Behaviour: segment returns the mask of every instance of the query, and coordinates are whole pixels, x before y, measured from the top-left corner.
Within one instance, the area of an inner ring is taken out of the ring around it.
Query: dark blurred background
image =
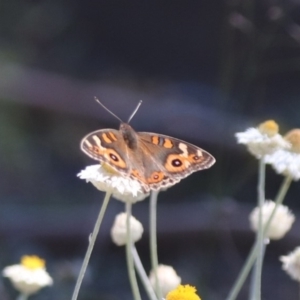
[[[80,139],[89,132],[103,128],[118,128],[119,122],[94,102],[94,95],[123,120],[127,119],[140,99],[144,102],[131,123],[137,131],[152,131],[177,137],[198,145],[212,153],[218,162],[211,169],[196,173],[159,195],[158,224],[159,259],[161,263],[172,265],[182,278],[182,283],[196,286],[202,298],[208,300],[220,300],[226,297],[253,243],[254,235],[249,229],[248,214],[256,204],[257,161],[247,153],[244,146],[236,144],[234,133],[271,118],[278,122],[283,134],[289,129],[300,126],[300,0],[148,1],[11,0],[0,2],[0,171],[0,259],[1,267],[17,263],[23,254],[36,254],[47,259],[47,269],[54,279],[55,285],[32,297],[33,300],[61,300],[70,299],[78,271],[87,246],[88,239],[104,195],[75,176],[86,166],[94,163],[79,150]],[[124,249],[113,245],[109,234],[115,215],[125,209],[123,203],[112,199],[109,205],[79,298],[83,300],[106,299],[111,300],[132,299],[127,275]],[[268,246],[263,277],[263,299],[295,299],[298,295],[298,285],[282,272],[278,257],[292,251],[300,242],[300,223],[296,221],[291,232],[283,239]],[[150,267],[148,236],[148,200],[135,204],[132,212],[145,226],[145,234],[137,246],[148,273]],[[274,198],[283,178],[267,168],[266,199]],[[299,216],[299,183],[293,183],[287,195],[286,204]],[[15,300],[16,293],[6,279],[0,284],[0,300]],[[248,291],[246,286],[238,299],[246,299]]]

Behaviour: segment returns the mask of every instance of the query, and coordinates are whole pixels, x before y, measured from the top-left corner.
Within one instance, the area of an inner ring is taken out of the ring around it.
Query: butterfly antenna
[[[136,113],[141,105],[142,104],[142,100],[141,99],[133,112],[129,118],[127,122],[128,124],[130,121]]]
[[[100,101],[97,97],[94,97],[95,101],[99,104],[107,111],[116,118],[122,123],[124,123],[120,118],[111,111],[105,106]]]

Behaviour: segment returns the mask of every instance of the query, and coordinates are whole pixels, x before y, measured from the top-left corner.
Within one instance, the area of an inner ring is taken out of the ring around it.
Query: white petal
[[[84,179],[88,182],[90,182],[98,189],[105,192],[111,192],[113,197],[119,200],[124,201],[130,201],[133,203],[144,199],[150,194],[145,192],[141,184],[137,181],[123,176],[115,173],[108,172],[105,168],[98,164],[89,166],[88,166],[78,174],[78,178]]]
[[[26,295],[30,295],[35,293],[42,288],[54,284],[52,279],[45,269],[41,268],[32,270],[27,268],[22,265],[14,265],[3,268],[3,276],[9,278],[15,288],[20,292]]]
[[[272,165],[272,166],[278,174],[281,174],[286,176],[290,176],[296,181],[300,179],[300,154],[287,150],[279,150],[274,153],[270,155],[268,155],[264,158],[265,162]]]
[[[279,149],[285,149],[290,147],[290,144],[286,141],[284,139],[280,134],[276,134],[271,137],[255,128],[250,128],[243,132],[237,133],[235,134],[238,143],[246,145],[250,153],[254,155],[256,158],[260,158],[268,154],[272,154]]]

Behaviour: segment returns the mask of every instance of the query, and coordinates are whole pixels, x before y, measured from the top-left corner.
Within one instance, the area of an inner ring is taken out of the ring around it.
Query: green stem
[[[244,265],[237,279],[230,292],[228,297],[225,299],[230,300],[235,300],[243,285],[256,259],[257,255],[257,241],[252,247],[250,252]],[[278,206],[282,203],[290,185],[292,181],[292,177],[288,176],[284,178],[284,180],[277,195],[275,199],[275,206],[265,226],[263,231],[264,235],[265,236],[268,230],[272,220],[276,212]]]
[[[134,261],[135,267],[143,285],[150,300],[158,300],[153,289],[148,277],[145,271],[139,256],[136,248],[134,244],[132,250],[132,254]]]
[[[259,215],[257,235],[257,256],[254,279],[253,292],[254,297],[250,300],[261,300],[261,279],[263,262],[264,242],[264,234],[262,218],[262,209],[264,204],[265,198],[265,164],[263,158],[259,160],[259,169],[258,192],[258,201]]]
[[[103,202],[97,219],[92,233],[89,238],[89,245],[83,261],[77,281],[75,287],[72,297],[72,300],[76,300],[78,296],[81,285],[87,268],[92,251],[102,222],[106,210],[111,194],[112,193],[106,192],[106,194]]]
[[[141,297],[139,291],[138,285],[134,268],[134,264],[133,260],[132,251],[133,246],[131,232],[131,228],[130,224],[131,212],[132,204],[129,200],[126,203],[126,211],[127,215],[126,222],[126,255],[128,274],[130,283],[133,295],[134,300],[141,300]]]
[[[159,282],[157,272],[158,264],[157,243],[157,223],[156,219],[157,215],[157,200],[158,192],[154,191],[151,192],[150,201],[150,253],[151,257],[152,271],[154,272],[155,284],[155,291],[158,299],[162,299],[162,293]]]
[[[266,223],[264,230],[264,236],[265,236],[268,230],[272,220],[277,210],[278,206],[282,204],[286,194],[289,188],[292,181],[292,177],[290,176],[286,176],[275,199],[275,206],[267,222]]]
[[[227,300],[235,300],[243,285],[254,263],[257,256],[257,244],[254,244],[251,249],[250,253],[236,281],[227,298]]]
[[[254,268],[252,270],[252,274],[251,278],[250,287],[249,300],[255,299],[254,295],[255,289],[255,280],[256,270],[256,266],[254,266]],[[269,239],[264,239],[263,248],[263,259],[265,254],[265,253],[268,242],[269,244]],[[256,251],[256,257],[257,255],[257,249]],[[255,245],[257,245],[256,243]]]

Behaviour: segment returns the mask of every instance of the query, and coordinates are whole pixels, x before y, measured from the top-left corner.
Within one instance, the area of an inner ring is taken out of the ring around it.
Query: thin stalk
[[[250,287],[249,300],[251,300],[255,299],[254,293],[255,289],[255,282],[256,268],[256,264],[252,270],[252,273]],[[269,239],[264,239],[263,248],[263,258],[264,260],[264,256],[266,251],[267,244],[269,243]],[[257,255],[257,252],[256,253]]]
[[[257,244],[255,243],[252,247],[250,252],[244,265],[241,271],[240,272],[238,277],[227,298],[227,300],[235,300],[243,285],[255,261],[257,256]]]
[[[143,266],[139,256],[136,248],[134,244],[132,250],[132,254],[134,261],[135,267],[143,285],[150,300],[158,300],[153,289],[148,277]]]
[[[238,277],[229,294],[226,300],[235,300],[241,289],[257,257],[257,241],[252,247],[250,252],[244,265],[238,276]],[[272,220],[276,212],[277,208],[283,201],[290,185],[292,181],[292,177],[289,176],[285,177],[285,178],[275,199],[275,206],[264,228],[264,236],[265,236],[268,230]]]
[[[275,199],[275,206],[267,222],[266,223],[264,230],[264,235],[265,237],[268,230],[272,220],[277,210],[278,206],[282,204],[286,194],[289,188],[292,181],[292,177],[290,176],[286,176]]]
[[[150,253],[151,257],[152,271],[154,272],[155,284],[155,291],[158,299],[162,299],[162,293],[159,282],[157,272],[158,264],[157,243],[157,200],[158,192],[154,191],[151,192],[150,201]]]
[[[82,282],[87,268],[92,251],[102,222],[111,194],[112,193],[106,192],[105,197],[103,202],[98,216],[92,233],[89,238],[89,245],[83,261],[77,281],[75,287],[72,297],[72,300],[76,300],[78,296],[81,285]]]
[[[265,164],[263,158],[259,160],[259,171],[258,188],[257,186],[258,192],[258,200],[259,214],[259,218],[257,234],[257,256],[254,279],[253,292],[253,297],[251,300],[261,300],[261,281],[263,261],[264,243],[264,233],[262,219],[262,208],[264,204],[265,198]]]
[[[129,279],[134,300],[141,300],[141,298],[138,285],[134,268],[134,265],[132,253],[133,246],[131,232],[130,220],[131,216],[131,211],[132,205],[130,201],[126,201],[126,211],[127,215],[126,222],[126,256],[128,273]]]
[[[27,300],[28,299],[28,295],[22,294],[20,294],[17,298],[17,300]]]

